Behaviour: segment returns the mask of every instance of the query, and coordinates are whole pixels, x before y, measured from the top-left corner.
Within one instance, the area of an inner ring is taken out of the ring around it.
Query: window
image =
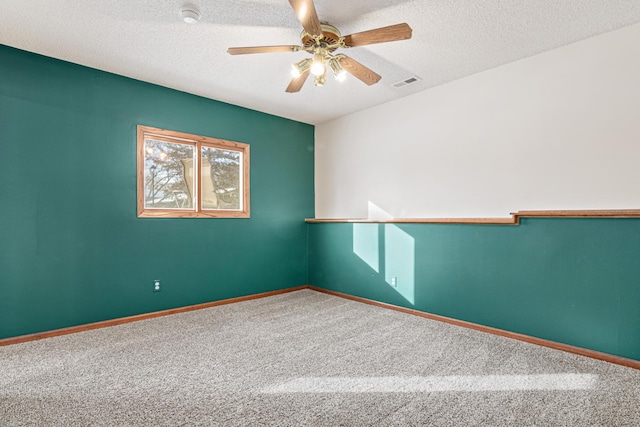
[[[138,126],[137,141],[138,217],[187,218],[210,217],[235,218],[246,218],[250,217],[249,202],[249,144],[235,142],[143,126]]]

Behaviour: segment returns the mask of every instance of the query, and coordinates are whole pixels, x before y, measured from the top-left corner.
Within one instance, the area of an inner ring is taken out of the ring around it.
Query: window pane
[[[242,182],[241,178],[242,174],[242,156],[241,152],[210,147],[203,145],[202,150],[201,180],[202,178],[202,209],[238,210],[242,210],[242,199],[241,194]]]
[[[249,169],[250,148],[249,144],[138,125],[137,130],[137,209],[139,218],[250,218],[249,181]]]
[[[194,146],[185,144],[173,143],[145,138],[144,184],[145,192],[145,208],[168,209],[193,209],[193,190],[194,186],[193,169]]]

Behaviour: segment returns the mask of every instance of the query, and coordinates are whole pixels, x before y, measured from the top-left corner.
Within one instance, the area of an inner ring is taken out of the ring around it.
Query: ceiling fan
[[[411,39],[412,31],[408,24],[404,23],[389,26],[352,34],[343,37],[337,28],[325,23],[321,23],[318,17],[313,0],[288,0],[304,29],[301,35],[301,45],[260,46],[250,47],[230,47],[227,52],[232,55],[261,53],[306,51],[311,54],[314,58],[306,58],[293,65],[292,70],[293,77],[285,92],[294,93],[300,91],[310,74],[315,75],[314,82],[316,86],[324,86],[328,64],[337,80],[344,80],[346,71],[369,86],[376,83],[382,78],[378,74],[351,58],[341,53],[335,54],[337,48],[347,48],[407,39]]]

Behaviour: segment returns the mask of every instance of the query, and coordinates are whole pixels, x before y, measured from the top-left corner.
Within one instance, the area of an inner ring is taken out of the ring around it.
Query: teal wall
[[[0,46],[0,339],[25,334],[307,284],[564,343],[640,360],[640,219],[523,219],[520,226],[417,224],[304,224],[303,218],[313,217],[313,126],[303,124],[60,61]],[[170,129],[249,143],[251,147],[251,219],[137,219],[136,214],[136,124]],[[152,293],[152,279],[162,280],[162,292]],[[391,277],[397,277],[397,287],[390,286]]]
[[[296,122],[10,48],[0,45],[0,339],[8,337],[159,310],[307,284],[307,228],[302,219],[313,216],[313,126]],[[251,145],[251,219],[137,219],[136,214],[136,125],[140,124],[243,142]],[[152,293],[152,279],[162,280],[162,292]]]
[[[520,226],[433,224],[309,224],[309,283],[319,287],[537,337],[634,359],[640,360],[640,219],[525,219]],[[390,285],[391,277],[397,277],[396,288]]]

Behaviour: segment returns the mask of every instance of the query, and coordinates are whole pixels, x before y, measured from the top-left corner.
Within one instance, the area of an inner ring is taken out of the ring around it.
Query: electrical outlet
[[[160,280],[154,280],[154,284],[153,291],[155,292],[159,292],[161,291],[161,287]]]
[[[392,277],[391,278],[391,286],[396,287],[397,287],[397,278],[398,277],[394,276]]]

